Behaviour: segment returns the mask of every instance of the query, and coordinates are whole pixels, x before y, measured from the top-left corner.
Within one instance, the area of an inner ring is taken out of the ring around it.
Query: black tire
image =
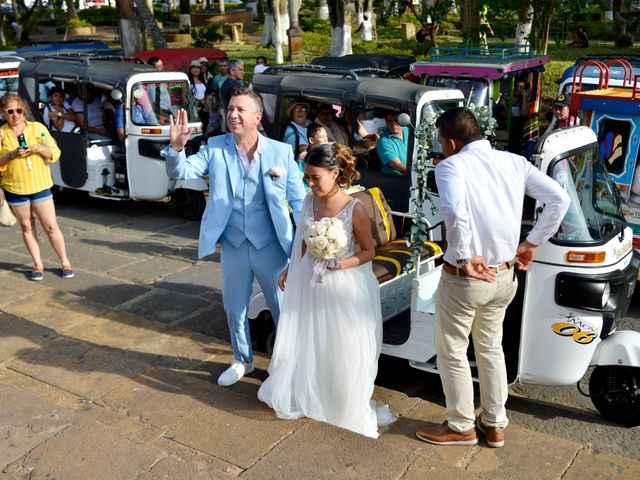
[[[629,427],[640,425],[640,368],[624,366],[598,366],[594,370],[589,381],[589,393],[595,407],[605,419]]]
[[[250,323],[251,333],[251,337],[256,343],[256,350],[267,353],[267,354],[271,355],[273,351],[273,347],[275,340],[275,326],[273,320],[269,311],[264,311],[254,320]]]
[[[204,192],[188,189],[179,188],[174,191],[171,197],[171,206],[177,213],[180,217],[187,220],[198,221],[202,218],[203,213],[205,209],[206,203]]]

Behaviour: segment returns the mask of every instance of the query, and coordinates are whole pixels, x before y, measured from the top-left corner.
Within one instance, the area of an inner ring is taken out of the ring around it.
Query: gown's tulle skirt
[[[281,310],[273,356],[268,371],[270,376],[259,389],[258,398],[273,408],[279,418],[293,419],[305,416],[356,432],[374,438],[378,437],[375,403],[371,402],[381,345],[381,320],[379,288],[370,263],[353,268],[326,273],[321,283],[312,288],[309,281],[314,261],[306,254],[300,262],[299,275],[289,276]]]

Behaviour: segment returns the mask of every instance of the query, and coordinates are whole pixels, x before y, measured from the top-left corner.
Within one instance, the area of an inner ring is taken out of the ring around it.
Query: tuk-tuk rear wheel
[[[589,393],[594,405],[604,418],[625,426],[640,426],[640,367],[615,366],[599,366],[595,368],[589,381]]]
[[[171,200],[171,205],[181,218],[188,220],[196,221],[200,220],[204,212],[206,201],[204,192],[200,191],[182,188],[178,188],[172,193]]]

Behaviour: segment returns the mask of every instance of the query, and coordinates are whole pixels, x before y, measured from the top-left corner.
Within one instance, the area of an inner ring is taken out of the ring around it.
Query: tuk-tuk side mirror
[[[400,126],[404,127],[408,127],[409,126],[413,128],[410,117],[407,113],[400,113],[397,118],[397,122]]]

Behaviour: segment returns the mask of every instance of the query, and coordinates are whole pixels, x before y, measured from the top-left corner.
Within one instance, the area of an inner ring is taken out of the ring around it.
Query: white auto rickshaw
[[[44,122],[42,115],[47,90],[56,85],[72,97],[88,89],[108,107],[107,102],[111,99],[112,113],[117,108],[124,108],[124,136],[120,139],[113,124],[107,136],[89,134],[86,128],[77,128],[70,132],[51,131],[62,151],[60,161],[50,165],[55,186],[86,191],[92,196],[112,200],[160,200],[170,197],[172,204],[183,218],[195,220],[200,218],[204,210],[207,185],[204,180],[172,180],[167,176],[164,159],[160,153],[161,148],[169,143],[169,115],[183,108],[188,112],[193,136],[186,148],[193,154],[204,140],[201,124],[194,105],[188,77],[182,72],[158,71],[136,59],[109,56],[104,54],[63,52],[58,54],[35,55],[20,63],[20,94],[28,101],[37,120]],[[133,108],[137,101],[144,109],[144,118],[133,116]],[[90,119],[85,103],[83,113],[85,118]]]
[[[617,330],[618,321],[626,314],[635,286],[640,257],[632,248],[632,233],[622,213],[616,189],[604,167],[595,134],[586,126],[544,135],[537,144],[531,160],[537,167],[563,185],[573,201],[558,233],[538,249],[534,263],[527,272],[519,272],[519,292],[506,313],[503,343],[510,382],[561,385],[584,382],[586,373],[590,372],[588,394],[604,417],[626,425],[640,425],[640,332]],[[433,160],[428,158],[426,187],[432,201],[425,201],[421,215],[431,227],[418,267],[407,272],[403,268],[409,257],[402,225],[390,217],[411,218],[413,203],[408,201],[419,189],[405,187],[405,182],[416,188],[418,179],[414,171],[411,178],[395,175],[382,179],[379,172],[363,172],[365,187],[381,186],[383,194],[376,187],[356,194],[369,210],[377,249],[373,269],[380,283],[383,320],[383,354],[407,359],[412,367],[437,374],[434,332],[435,295],[442,269],[443,243]],[[273,126],[279,127],[283,100],[290,97],[339,105],[357,112],[380,108],[402,111],[415,126],[425,119],[434,120],[441,110],[461,104],[462,93],[419,86],[408,87],[399,80],[359,78],[355,75],[344,75],[332,86],[332,75],[289,68],[255,76],[254,81],[257,90],[272,100],[273,110],[269,120]],[[273,323],[261,292],[257,291],[252,298],[249,314],[257,344],[269,351],[274,338]],[[526,235],[544,206],[526,199],[521,234]],[[408,211],[391,212],[384,196],[393,198],[392,208],[410,204]],[[417,162],[418,148],[412,140],[409,150],[409,163]],[[432,143],[432,158],[439,157],[437,138]],[[370,185],[371,180],[381,180],[379,185]]]

